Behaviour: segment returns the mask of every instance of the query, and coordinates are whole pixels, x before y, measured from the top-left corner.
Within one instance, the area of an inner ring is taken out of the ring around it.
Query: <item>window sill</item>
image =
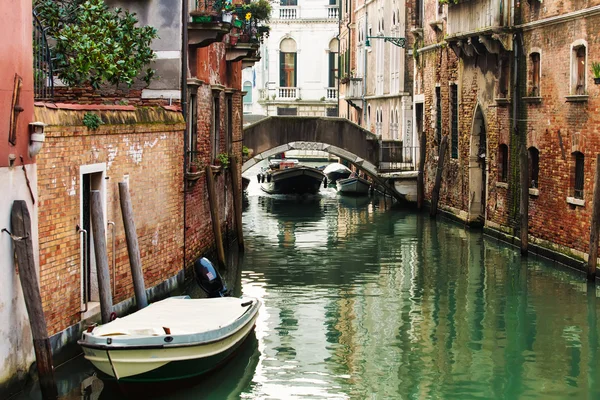
[[[585,206],[585,201],[582,199],[580,199],[572,197],[567,197],[566,199],[567,203],[576,206],[581,206],[581,207]]]
[[[568,95],[570,96],[566,96],[566,101],[569,102],[587,102],[589,96],[587,95]]]
[[[496,182],[496,187],[508,189],[508,183],[506,182]]]
[[[509,105],[511,103],[510,98],[496,98],[494,99],[497,105]]]
[[[542,97],[540,96],[529,96],[525,97],[522,97],[523,102],[528,103],[541,103],[542,101]]]
[[[539,195],[539,189],[535,188],[529,188],[529,195],[531,196],[538,197]]]

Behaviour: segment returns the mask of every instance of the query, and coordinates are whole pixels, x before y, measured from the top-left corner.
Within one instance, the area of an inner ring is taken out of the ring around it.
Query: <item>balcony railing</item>
[[[349,83],[349,89],[347,93],[346,97],[350,99],[355,99],[362,98],[363,94],[363,82],[362,78],[350,78]]]
[[[258,90],[259,96],[259,101],[264,101],[269,99],[268,89],[260,89]]]
[[[327,18],[330,19],[338,19],[339,6],[337,5],[333,5],[331,6],[327,6]]]
[[[330,88],[326,88],[326,99],[329,100],[336,100],[338,97],[338,89],[334,87],[328,87]]]
[[[279,87],[277,91],[278,93],[278,99],[287,100],[294,100],[298,98],[299,92],[299,88],[295,87]]]
[[[419,146],[408,147],[404,147],[402,141],[381,141],[380,155],[379,172],[406,171],[416,171],[418,168],[417,164],[419,153]]]
[[[280,6],[279,11],[279,19],[298,19],[300,15],[298,6]]]
[[[208,16],[214,15],[215,16],[221,16],[223,7],[226,1],[222,0],[190,0],[190,12],[194,12]]]
[[[448,17],[447,32],[450,36],[462,33],[475,32],[494,27],[504,27],[510,25],[510,10],[511,5],[509,0],[474,0],[466,1],[462,0],[455,4],[450,4],[448,8]]]
[[[34,96],[36,100],[53,98],[54,91],[53,78],[53,72],[51,55],[46,35],[46,31],[40,22],[35,11],[33,13],[33,34],[34,66]]]

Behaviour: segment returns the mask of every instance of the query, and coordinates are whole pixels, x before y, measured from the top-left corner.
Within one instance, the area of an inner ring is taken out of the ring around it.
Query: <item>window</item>
[[[502,58],[500,61],[500,74],[499,78],[498,87],[499,97],[504,99],[508,98],[510,77],[510,63],[508,58]]]
[[[243,98],[243,103],[247,104],[251,104],[252,102],[252,84],[250,81],[246,81],[243,85],[243,91],[246,92],[246,93]]]
[[[436,139],[439,145],[441,143],[442,129],[442,114],[441,93],[441,89],[438,85],[435,89],[436,101]]]
[[[197,132],[197,107],[196,94],[191,94],[190,97],[188,111],[188,143],[189,157],[188,159],[190,163],[196,160],[197,156],[197,141],[198,137]]]
[[[226,99],[227,109],[226,120],[226,124],[227,129],[226,130],[227,134],[226,139],[226,150],[228,154],[232,154],[233,131],[233,108],[232,97],[229,93]]]
[[[329,44],[328,65],[328,87],[336,87],[336,80],[338,69],[338,51],[339,43],[337,39],[332,39]]]
[[[371,108],[370,104],[368,105],[367,106],[366,123],[367,129],[371,131],[372,132],[373,130],[371,126]]]
[[[586,94],[586,86],[585,82],[586,72],[586,46],[583,44],[579,44],[572,47],[572,56],[571,60],[572,64],[571,73],[571,95],[582,95]],[[580,43],[579,41],[576,43]]]
[[[414,11],[415,17],[415,27],[418,28],[422,28],[423,26],[423,7],[424,1],[422,0],[416,0],[415,5],[415,13]]]
[[[326,116],[331,117],[337,117],[338,115],[338,107],[330,107],[326,109]]]
[[[574,197],[577,199],[584,199],[584,157],[583,153],[577,151],[573,153],[573,157],[575,162],[574,179]]]
[[[296,68],[297,64],[296,43],[293,39],[287,38],[282,41],[280,45],[280,87],[296,87]]]
[[[538,188],[539,184],[538,182],[539,170],[539,153],[538,149],[534,147],[530,147],[528,150],[529,178],[529,188]]]
[[[213,127],[212,136],[212,150],[211,159],[214,160],[220,151],[220,100],[219,95],[215,95],[213,99],[213,114],[212,129]]]
[[[277,115],[289,115],[296,116],[297,114],[297,108],[290,108],[282,107],[278,107],[277,110]]]
[[[531,53],[529,58],[530,64],[529,79],[530,77],[529,87],[529,91],[528,96],[533,97],[539,97],[540,95],[540,53],[536,52]]]
[[[458,158],[458,93],[456,84],[452,84],[450,87],[450,101],[451,137],[451,158]]]
[[[508,182],[508,146],[505,144],[500,144],[498,154],[498,182]]]
[[[280,5],[283,6],[297,6],[297,0],[280,0]]]

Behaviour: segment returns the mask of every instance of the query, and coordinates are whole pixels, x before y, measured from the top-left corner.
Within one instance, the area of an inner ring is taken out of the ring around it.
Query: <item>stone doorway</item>
[[[487,195],[487,133],[485,119],[480,106],[477,106],[474,116],[472,127],[472,132],[470,142],[469,167],[469,197],[467,223],[471,224],[482,224],[485,220],[485,207]]]

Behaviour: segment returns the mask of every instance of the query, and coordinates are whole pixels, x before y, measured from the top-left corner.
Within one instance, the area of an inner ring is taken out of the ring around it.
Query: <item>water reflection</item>
[[[299,198],[265,196],[251,181],[244,216],[246,253],[230,259],[225,278],[236,293],[259,297],[265,302],[256,324],[255,335],[231,362],[190,388],[167,395],[161,398],[262,398],[277,399],[329,398],[435,399],[600,398],[596,286],[586,284],[583,276],[535,257],[522,259],[517,250],[459,226],[391,207],[388,200],[381,198],[351,199],[340,197],[332,188],[322,189],[318,196]],[[69,372],[59,368],[65,382],[70,382],[73,398],[81,398],[79,383],[93,371],[81,358]],[[107,386],[101,391],[101,398],[124,398]]]

